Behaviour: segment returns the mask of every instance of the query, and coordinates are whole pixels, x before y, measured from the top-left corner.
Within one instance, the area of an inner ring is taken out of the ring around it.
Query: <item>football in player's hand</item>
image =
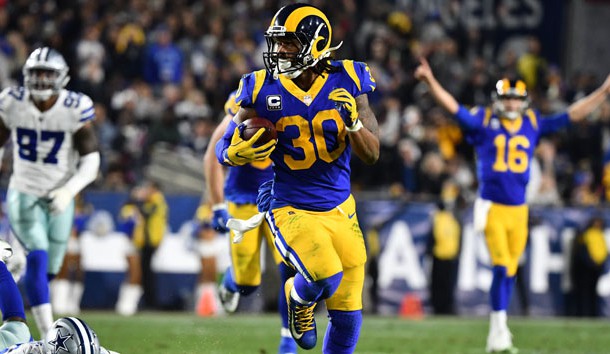
[[[240,124],[239,130],[240,136],[243,140],[248,140],[257,133],[260,128],[264,128],[265,129],[264,133],[260,136],[256,142],[256,145],[264,144],[272,140],[277,139],[277,133],[274,124],[270,121],[263,118],[255,117],[246,120]]]

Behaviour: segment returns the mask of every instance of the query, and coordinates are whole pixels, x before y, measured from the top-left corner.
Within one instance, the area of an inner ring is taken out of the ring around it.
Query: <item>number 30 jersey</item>
[[[254,108],[258,115],[274,123],[278,136],[278,144],[271,155],[275,173],[272,208],[290,205],[300,209],[319,211],[330,210],[345,201],[350,194],[350,159],[351,149],[345,126],[332,100],[327,97],[334,88],[344,88],[355,97],[374,91],[376,85],[366,63],[344,60],[331,62],[338,71],[318,76],[309,91],[303,91],[292,81],[281,75],[276,81],[264,70],[257,71],[244,76],[240,82],[236,101],[242,107]]]
[[[64,184],[73,174],[79,157],[73,146],[73,134],[89,121],[95,118],[93,102],[87,95],[62,89],[56,102],[50,109],[44,112],[40,112],[30,99],[28,92],[22,87],[4,89],[0,95],[0,118],[11,132],[13,143],[13,172],[9,184],[9,188],[39,197],[44,197],[52,190]]]
[[[525,193],[530,174],[530,163],[540,136],[556,131],[569,124],[569,117],[567,113],[560,114],[548,117],[542,117],[536,112],[529,109],[520,117],[514,120],[502,119],[492,112],[491,108],[476,107],[469,111],[461,105],[455,117],[465,131],[467,141],[474,146],[477,158],[477,174],[479,185],[479,194],[481,198],[497,203],[507,205],[525,205]]]

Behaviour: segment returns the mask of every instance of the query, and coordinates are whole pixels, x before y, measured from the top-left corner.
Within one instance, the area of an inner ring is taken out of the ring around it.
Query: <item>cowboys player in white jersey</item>
[[[6,263],[13,254],[12,246],[4,240],[0,240],[0,309],[3,323],[0,327],[0,354],[94,354],[119,354],[101,347],[96,333],[83,320],[73,317],[67,317],[61,318],[54,322],[49,330],[41,341],[32,341],[30,332],[26,322],[24,306],[19,290],[10,272]]]
[[[48,280],[57,274],[62,264],[74,216],[74,196],[97,177],[100,161],[97,141],[91,122],[96,118],[92,100],[86,95],[64,89],[69,80],[67,64],[60,53],[48,47],[40,47],[30,54],[23,68],[24,86],[4,89],[0,95],[0,146],[4,145],[11,136],[13,143],[13,173],[10,179],[7,195],[7,208],[11,228],[28,253],[25,287],[39,333],[47,333],[54,321],[49,296]]]

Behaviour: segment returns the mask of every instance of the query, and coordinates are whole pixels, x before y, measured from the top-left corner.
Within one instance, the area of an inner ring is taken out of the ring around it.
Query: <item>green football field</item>
[[[92,312],[86,311],[79,316],[95,329],[102,345],[123,354],[176,353],[276,353],[279,334],[279,318],[275,315],[242,314],[213,318],[199,318],[192,314],[173,312],[145,312],[130,318],[121,317],[111,312]],[[397,353],[404,354],[483,353],[487,328],[487,320],[482,318],[432,317],[421,320],[409,320],[400,318],[366,315],[356,353]],[[546,319],[509,318],[509,324],[513,332],[515,345],[520,349],[519,353],[578,354],[610,353],[610,320],[581,320],[560,318]],[[322,315],[318,314],[318,346],[310,351],[299,350],[300,353],[321,353],[322,338],[328,322]],[[33,321],[30,315],[30,326]]]

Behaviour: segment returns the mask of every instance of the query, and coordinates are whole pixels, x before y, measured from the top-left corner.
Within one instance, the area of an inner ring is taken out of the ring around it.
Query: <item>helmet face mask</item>
[[[492,93],[493,107],[494,112],[501,118],[505,118],[510,120],[514,120],[522,116],[529,107],[529,100],[527,94],[525,83],[521,80],[510,80],[505,78],[500,80],[496,84],[496,90]]]
[[[280,74],[292,79],[296,78],[305,70],[316,65],[321,60],[326,58],[341,45],[331,48],[332,31],[329,21],[321,11],[315,7],[299,3],[285,6],[277,12],[265,34],[267,45],[267,51],[262,54],[267,69],[276,79]],[[294,53],[285,51],[285,47],[291,48],[293,45],[296,49]],[[284,51],[280,52],[281,47]]]
[[[42,47],[33,51],[27,59],[22,71],[24,78],[24,85],[34,99],[38,101],[45,101],[57,94],[68,83],[69,79],[68,73],[69,69],[63,57],[56,50],[46,47]]]

